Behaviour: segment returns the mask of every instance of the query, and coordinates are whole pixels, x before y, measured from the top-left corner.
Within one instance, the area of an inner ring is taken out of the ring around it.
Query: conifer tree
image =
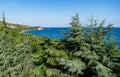
[[[7,26],[5,16],[5,12],[3,12],[3,21],[2,22],[3,26]]]
[[[71,59],[69,63],[68,61],[64,60],[61,60],[60,63],[64,65],[66,67],[68,67],[68,71],[75,75],[73,77],[83,76],[84,77],[115,77],[119,77],[119,68],[120,64],[118,55],[116,54],[120,54],[120,51],[116,44],[114,40],[109,40],[108,41],[109,37],[105,37],[111,34],[110,33],[112,30],[112,24],[107,25],[107,27],[104,26],[105,21],[103,21],[99,24],[97,21],[92,18],[90,20],[90,25],[87,25],[87,27],[84,27],[81,25],[80,24],[78,20],[79,20],[78,14],[75,14],[77,15],[73,17],[72,20],[70,32],[64,34],[67,38],[67,42],[65,42],[65,45],[67,45],[67,50],[68,48],[69,52],[74,51],[73,54],[74,56],[72,61]],[[71,61],[71,63],[74,63],[71,65],[75,65],[78,63],[74,61],[76,60],[79,61],[79,67],[75,66],[74,67],[74,69],[69,67],[71,67],[73,67],[69,65]],[[81,66],[85,66],[83,67],[85,68],[80,67]],[[77,68],[79,68],[79,72],[77,69]],[[71,72],[74,71],[76,70],[76,72]],[[117,67],[116,69],[114,68]],[[77,46],[77,50],[76,48]],[[69,70],[70,69],[72,70]]]
[[[9,29],[5,27],[4,28],[1,32],[0,30],[0,77],[18,77],[22,76],[20,77],[26,76],[24,77],[28,76],[27,77],[33,76],[30,74],[32,74],[31,67],[32,69],[31,55],[32,51],[31,53],[32,50],[29,44],[29,41],[28,40],[24,40],[24,43],[16,43],[20,41],[19,38],[20,37],[14,38],[15,37],[11,36],[11,33]],[[4,27],[6,25],[5,18],[3,18],[4,24],[3,23]],[[13,33],[14,35],[14,32]]]
[[[66,40],[69,42],[65,42],[69,44],[65,46],[69,46],[66,48],[71,48],[69,49],[75,51],[80,50],[81,45],[84,43],[84,33],[82,32],[84,29],[82,25],[80,23],[78,14],[77,12],[76,16],[73,16],[72,18],[72,22],[69,24],[71,25],[70,32],[68,33],[64,33],[66,37]]]

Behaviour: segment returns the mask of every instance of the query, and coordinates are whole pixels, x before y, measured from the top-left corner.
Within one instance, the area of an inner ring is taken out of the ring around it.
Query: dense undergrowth
[[[92,18],[90,20],[90,24],[85,27],[84,27],[80,24],[78,14],[75,15],[77,16],[73,16],[72,19],[71,25],[70,32],[63,32],[66,37],[65,38],[61,40],[55,39],[50,39],[46,37],[38,37],[33,35],[23,34],[20,33],[15,29],[10,28],[6,27],[5,21],[3,18],[3,23],[0,27],[0,77],[120,77],[120,50],[117,45],[117,42],[113,40],[112,36],[104,37],[107,35],[112,31],[112,26],[111,24],[105,27],[104,26],[104,21],[103,21],[99,24],[97,21]]]

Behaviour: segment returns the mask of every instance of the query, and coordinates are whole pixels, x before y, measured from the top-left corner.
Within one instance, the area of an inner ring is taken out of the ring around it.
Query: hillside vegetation
[[[13,28],[19,31],[19,32],[23,31],[21,32],[28,30],[40,30],[44,29],[40,26],[34,26],[34,27],[26,25],[19,24],[15,24],[11,23],[0,21],[0,25],[2,28],[3,24],[3,23],[8,27]],[[5,14],[3,14],[3,20],[5,21]]]
[[[18,32],[17,29],[14,29],[10,27],[7,27],[6,23],[4,19],[0,25],[0,77],[120,77],[120,50],[118,46],[117,45],[117,41],[114,41],[112,36],[109,36],[105,37],[107,34],[108,36],[111,31],[112,33],[112,26],[110,23],[107,27],[103,27],[105,22],[103,20],[100,24],[95,20],[92,18],[88,21],[90,21],[90,25],[85,26],[84,28],[82,24],[80,24],[78,14],[76,14],[76,15],[72,17],[72,20],[70,24],[71,25],[70,30],[69,32],[62,32],[65,36],[65,38],[61,40],[54,39],[50,39],[46,37],[39,37]]]

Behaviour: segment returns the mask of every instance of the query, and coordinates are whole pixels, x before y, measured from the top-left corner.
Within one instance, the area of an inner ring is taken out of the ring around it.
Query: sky
[[[71,20],[71,17],[75,15],[77,13],[79,13],[80,22],[85,25],[89,23],[88,20],[91,16],[92,16],[99,21],[101,21],[105,19],[107,24],[110,23],[114,24],[114,27],[120,27],[120,0],[0,0],[0,20],[2,20],[2,15],[4,10],[5,14],[7,23],[8,22],[10,22],[15,23],[28,25],[33,26],[51,27],[68,27]]]

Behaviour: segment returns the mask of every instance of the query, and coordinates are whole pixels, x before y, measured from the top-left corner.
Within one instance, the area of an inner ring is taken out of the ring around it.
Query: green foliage
[[[72,51],[76,51],[80,49],[81,49],[81,45],[84,44],[84,38],[85,40],[84,35],[84,31],[83,33],[84,29],[83,27],[79,22],[79,18],[77,13],[75,17],[74,15],[72,18],[72,22],[70,24],[72,25],[70,29],[70,32],[68,33],[64,33],[66,37],[67,41],[66,39],[67,42],[66,43],[67,49],[74,50]]]
[[[85,27],[80,23],[79,18],[77,13],[76,16],[73,16],[72,19],[70,31],[66,33],[64,31],[65,37],[66,35],[65,39],[61,40],[54,39],[50,39],[47,37],[39,37],[31,35],[18,33],[18,30],[7,27],[5,27],[6,22],[4,17],[3,15],[4,24],[3,22],[1,27],[0,25],[0,77],[119,77],[120,75],[120,50],[117,45],[118,42],[115,41],[112,36],[109,36],[109,34],[112,30],[112,24],[110,24],[105,27],[104,25],[105,21],[103,21],[99,23],[95,20],[92,18],[88,21],[90,21],[90,25],[88,25]]]
[[[29,75],[30,77],[30,74],[26,74],[29,73],[27,72],[32,73],[32,65],[31,67],[32,63],[30,59],[31,59],[31,53],[32,51],[29,45],[28,39],[26,38],[21,44],[21,40],[16,36],[20,36],[20,34],[15,31],[10,29],[11,28],[7,28],[5,22],[6,24],[4,16],[3,18],[3,22],[4,22],[2,27],[0,27],[1,28],[0,31],[1,29],[0,34],[0,73],[1,73],[0,77],[20,77],[20,76],[24,77],[25,75],[27,76]]]
[[[66,70],[67,68],[69,73],[70,72],[72,74],[78,74],[76,75],[83,74],[81,75],[85,74],[82,72],[86,67],[85,63],[82,61],[78,59],[70,60],[68,60],[60,59],[60,63],[65,66],[64,67]]]
[[[1,66],[0,65],[1,71],[0,69],[1,73],[3,70],[3,74],[2,77],[5,77],[10,76],[15,77],[17,74],[17,76],[21,75],[24,70],[29,70],[31,64],[30,62],[32,61],[29,61],[30,57],[30,55],[31,51],[30,46],[28,46],[26,42],[28,41],[26,39],[25,43],[20,44],[16,44],[17,40],[12,37],[8,35],[10,34],[5,32],[7,31],[3,31],[1,34],[0,39],[0,54],[1,52],[0,56],[1,60],[0,62]]]
[[[109,68],[105,66],[100,63],[95,61],[91,61],[89,64],[89,66],[91,69],[91,71],[92,69],[94,73],[95,73],[97,74],[93,76],[102,77],[113,77],[111,72],[113,71]]]
[[[44,64],[41,64],[41,65],[34,68],[34,71],[35,77],[45,77],[45,73],[47,72],[45,72],[47,68],[46,67]]]
[[[86,66],[82,72],[84,73],[84,76],[81,72],[80,76],[81,74],[83,77],[89,75],[91,77],[119,77],[120,67],[119,54],[120,56],[120,50],[117,45],[117,42],[116,42],[109,37],[108,36],[112,31],[112,24],[110,24],[105,27],[104,25],[105,21],[98,23],[96,19],[95,21],[92,17],[89,21],[90,21],[90,25],[88,25],[85,27],[83,27],[79,22],[79,18],[77,13],[72,19],[70,32],[66,33],[64,33],[66,37],[64,41],[66,50],[73,53],[73,59],[71,60],[75,61],[75,60],[76,58],[80,60],[79,62],[83,61],[82,62],[81,64],[78,68],[76,64],[73,70],[72,68],[73,72],[75,70],[77,70],[77,68],[82,69],[82,64],[85,64]],[[74,77],[77,77],[77,73],[75,73]],[[64,65],[67,67],[68,67],[68,65]],[[70,64],[69,62],[68,64]]]

